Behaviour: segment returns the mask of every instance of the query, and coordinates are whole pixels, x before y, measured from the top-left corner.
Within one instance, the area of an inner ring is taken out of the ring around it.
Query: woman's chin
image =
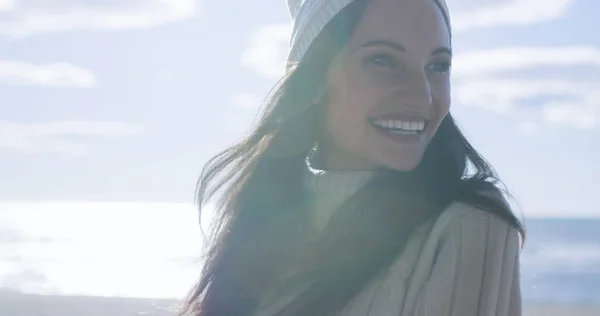
[[[381,165],[386,168],[397,171],[402,172],[408,172],[414,170],[420,164],[423,154],[419,154],[417,155],[404,155],[401,157],[390,157],[381,161]]]

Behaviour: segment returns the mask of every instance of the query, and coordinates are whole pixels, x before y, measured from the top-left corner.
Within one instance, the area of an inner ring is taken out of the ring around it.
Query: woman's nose
[[[397,83],[397,98],[401,104],[413,106],[429,106],[433,103],[432,99],[430,83],[424,71],[420,70],[421,71],[411,71],[410,73],[406,73]]]

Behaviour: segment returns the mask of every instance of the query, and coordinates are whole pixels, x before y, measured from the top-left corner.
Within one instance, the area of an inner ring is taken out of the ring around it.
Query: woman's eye
[[[450,71],[451,67],[451,63],[447,61],[442,61],[440,62],[434,62],[429,64],[427,68],[430,71],[441,73],[446,73]]]
[[[367,58],[368,62],[381,67],[389,67],[389,68],[397,66],[397,62],[395,58],[392,56],[388,54],[376,54]]]

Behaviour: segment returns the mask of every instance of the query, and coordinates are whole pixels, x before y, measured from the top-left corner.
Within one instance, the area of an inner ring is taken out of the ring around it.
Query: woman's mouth
[[[422,133],[425,131],[428,122],[424,120],[409,120],[387,119],[369,119],[370,123],[376,128],[390,134],[399,135],[417,135]]]

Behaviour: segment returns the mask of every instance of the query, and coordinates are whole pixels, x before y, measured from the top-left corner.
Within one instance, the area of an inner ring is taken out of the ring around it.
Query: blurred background
[[[202,242],[193,197],[198,174],[207,159],[242,136],[254,119],[261,102],[283,72],[291,27],[285,1],[147,0],[74,1],[68,0],[0,0],[0,316],[167,315],[196,281],[201,267]],[[515,198],[515,211],[524,216],[529,233],[522,256],[522,288],[527,315],[600,315],[600,167],[600,37],[597,32],[600,4],[597,0],[448,0],[454,23],[453,113],[477,148],[491,161]]]

